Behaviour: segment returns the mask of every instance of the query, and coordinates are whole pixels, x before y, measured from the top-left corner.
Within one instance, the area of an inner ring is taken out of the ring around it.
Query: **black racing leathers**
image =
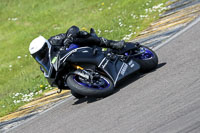
[[[96,36],[92,36],[92,35],[85,31],[80,31],[78,27],[74,26],[72,26],[72,27],[68,29],[66,33],[60,34],[57,35],[50,38],[49,41],[52,45],[57,46],[57,45],[62,46],[66,45],[67,46],[73,43],[76,44],[83,46],[86,45],[99,45],[101,43],[100,39]]]
[[[82,46],[86,46],[97,45],[103,47],[107,47],[116,49],[120,49],[124,47],[125,46],[124,41],[114,41],[106,39],[102,37],[98,37],[95,32],[94,29],[91,28],[90,33],[89,33],[85,31],[80,31],[78,27],[76,26],[72,26],[72,27],[68,29],[66,33],[60,34],[57,35],[50,38],[49,41],[52,45],[57,46],[68,46],[73,43]]]

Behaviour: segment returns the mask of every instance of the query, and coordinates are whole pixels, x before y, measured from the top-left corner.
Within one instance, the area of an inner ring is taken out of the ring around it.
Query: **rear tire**
[[[70,75],[67,79],[67,83],[69,87],[73,93],[78,94],[84,96],[101,97],[105,97],[113,93],[114,89],[114,86],[111,80],[103,76],[100,77],[107,83],[105,84],[107,84],[105,88],[101,87],[103,88],[96,88],[88,86],[83,83],[80,83],[82,82],[76,80],[76,76],[79,76],[77,75],[74,74]]]
[[[153,55],[149,58],[143,59],[137,58],[135,59],[140,65],[141,66],[140,71],[143,72],[148,72],[153,70],[157,68],[158,62],[158,58],[155,52],[149,48],[145,46],[141,46],[144,48],[149,51],[151,51],[149,52]]]

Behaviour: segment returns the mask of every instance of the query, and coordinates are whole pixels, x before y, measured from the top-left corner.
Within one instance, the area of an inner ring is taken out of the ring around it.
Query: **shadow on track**
[[[116,85],[115,90],[111,95],[114,95],[112,94],[116,93],[128,85],[145,76],[146,75],[155,71],[158,69],[159,69],[166,65],[168,63],[163,62],[165,63],[162,63],[158,64],[157,69],[150,72],[146,73],[137,72],[132,74],[128,76],[123,79]],[[100,100],[104,98],[87,97],[83,97],[85,98],[77,99],[77,101],[75,101],[73,105],[77,105],[85,102],[90,103],[92,103]]]

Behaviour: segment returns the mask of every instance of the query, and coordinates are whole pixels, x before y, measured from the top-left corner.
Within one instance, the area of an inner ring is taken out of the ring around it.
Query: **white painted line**
[[[154,49],[151,49],[155,51],[159,49],[170,42],[171,41],[180,35],[188,30],[193,26],[199,22],[200,22],[200,17],[197,18],[197,19],[192,22],[187,25],[189,26],[187,26],[183,29],[168,39],[159,45],[153,48]]]
[[[44,94],[45,96],[49,96],[57,93],[57,90],[53,90],[55,91],[51,91]]]

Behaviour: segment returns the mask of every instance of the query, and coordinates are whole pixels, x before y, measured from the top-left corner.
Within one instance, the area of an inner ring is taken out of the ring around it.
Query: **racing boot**
[[[136,49],[140,48],[141,44],[140,46],[140,43],[136,42],[125,42],[125,45],[123,49],[117,49],[112,52],[119,54],[123,54],[131,50],[138,50]]]
[[[123,41],[116,41],[108,40],[102,37],[100,37],[100,42],[101,40],[100,45],[100,46],[105,47],[103,46],[114,49],[119,49],[117,50],[122,49],[127,45],[125,45],[125,41],[121,40]]]
[[[110,41],[109,46],[114,49],[123,49],[126,45],[125,46],[125,41],[123,40],[119,41]]]
[[[92,27],[90,30],[90,35],[94,37],[98,38],[98,37],[94,29]]]

